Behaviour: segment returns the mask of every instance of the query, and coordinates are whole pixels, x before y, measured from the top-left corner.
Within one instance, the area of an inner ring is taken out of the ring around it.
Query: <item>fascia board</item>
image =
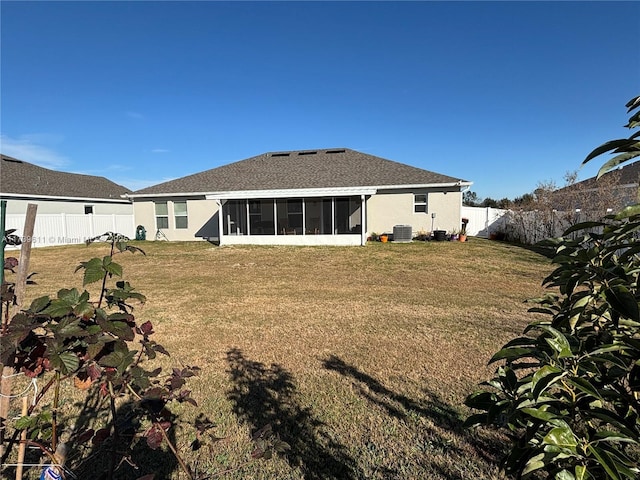
[[[24,194],[4,193],[0,193],[0,198],[11,198],[29,200],[29,199],[38,200],[72,201],[96,202],[107,203],[121,203],[126,204],[131,203],[130,201],[125,199],[107,198],[74,197],[55,196],[39,195]]]
[[[125,198],[135,199],[148,198],[159,198],[204,196],[208,200],[222,199],[275,198],[316,197],[328,196],[373,195],[382,190],[421,188],[465,187],[473,184],[473,182],[454,182],[450,183],[417,184],[397,185],[371,186],[337,187],[316,188],[300,189],[276,189],[254,190],[225,191],[211,192],[196,192],[129,194],[122,195]]]
[[[423,184],[418,184],[396,185],[386,185],[373,187],[377,190],[385,190],[408,189],[416,189],[433,188],[464,187],[471,186],[474,182],[465,182],[462,181],[458,182],[443,183]]]
[[[206,199],[225,199],[276,198],[320,197],[335,196],[366,195],[374,195],[377,189],[370,187],[345,187],[343,188],[327,188],[305,189],[282,189],[260,190],[228,191],[230,192],[212,192],[205,195]]]

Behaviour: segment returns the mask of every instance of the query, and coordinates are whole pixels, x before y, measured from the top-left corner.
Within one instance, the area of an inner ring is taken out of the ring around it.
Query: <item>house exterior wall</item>
[[[461,229],[461,216],[462,194],[459,188],[435,189],[389,190],[373,195],[366,200],[367,233],[392,233],[394,225],[411,225],[414,235],[420,230],[431,231],[432,223],[431,213],[437,214],[433,223],[434,229],[451,231]],[[168,227],[160,230],[169,241],[189,241],[201,239],[219,239],[218,206],[217,201],[200,198],[187,198],[188,228],[176,228],[174,208],[175,201],[185,201],[185,197],[159,197],[151,199],[135,199],[133,205],[136,225],[145,226],[148,240],[154,240],[158,229],[156,223],[155,202],[167,202]],[[360,245],[361,235],[224,235],[224,244],[258,244],[273,245],[277,244],[308,245],[326,244],[337,245]],[[414,213],[414,194],[427,194],[427,212]]]
[[[85,214],[85,206],[93,206],[93,214],[104,215],[111,214],[122,215],[133,214],[133,207],[131,203],[111,203],[105,202],[52,200],[32,199],[22,199],[6,198],[7,202],[7,214],[25,214],[29,203],[38,205],[37,214],[57,214],[61,213],[70,214]]]
[[[133,204],[136,225],[142,225],[146,230],[148,240],[154,240],[157,230],[155,207],[155,202],[167,202],[168,222],[169,228],[161,229],[165,237],[171,241],[189,241],[218,237],[218,206],[216,201],[199,198],[169,197],[163,197],[154,199],[135,200]],[[187,228],[176,228],[174,202],[187,200]]]
[[[436,214],[433,224],[434,230],[443,230],[452,231],[461,229],[461,216],[462,194],[459,189],[426,189],[385,191],[372,196],[367,201],[367,234],[376,233],[393,233],[394,225],[411,225],[414,236],[420,230],[430,232],[432,229],[432,213]],[[414,208],[414,198],[415,194],[427,194],[427,212],[415,213]]]

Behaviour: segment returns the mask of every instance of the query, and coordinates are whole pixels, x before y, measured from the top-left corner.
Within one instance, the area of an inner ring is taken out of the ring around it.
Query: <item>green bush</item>
[[[554,291],[535,301],[536,305],[530,311],[547,316],[529,324],[522,336],[507,343],[489,362],[502,362],[493,379],[483,384],[484,388],[467,397],[466,405],[480,412],[471,415],[465,423],[469,426],[492,425],[506,432],[511,440],[503,466],[507,473],[518,478],[529,476],[566,480],[585,479],[636,479],[640,477],[640,321],[638,278],[640,273],[640,208],[636,204],[613,216],[606,217],[601,221],[575,225],[561,238],[553,240],[555,269],[542,283]],[[639,131],[628,138],[609,142],[596,149],[586,158],[585,163],[607,151],[616,155],[600,169],[599,176],[640,154]],[[639,125],[640,112],[635,112],[626,127],[635,128]],[[640,107],[640,96],[627,103],[629,113]]]

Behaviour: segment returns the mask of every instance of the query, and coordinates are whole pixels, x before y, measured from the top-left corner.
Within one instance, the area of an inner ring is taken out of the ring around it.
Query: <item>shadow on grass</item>
[[[277,364],[267,365],[247,359],[239,349],[235,348],[227,351],[228,372],[234,385],[227,395],[232,402],[234,412],[240,421],[249,425],[254,433],[268,424],[272,426],[273,433],[290,446],[288,450],[281,454],[291,466],[299,468],[306,479],[353,479],[364,478],[355,460],[349,456],[346,448],[334,440],[326,433],[324,424],[314,416],[310,408],[301,406],[297,401],[296,387],[292,374]]]
[[[450,480],[466,480],[470,478],[481,478],[481,471],[487,468],[480,465],[474,465],[474,455],[477,461],[481,459],[490,468],[496,469],[505,447],[493,432],[480,430],[470,430],[463,428],[464,419],[459,411],[444,401],[434,392],[424,389],[424,399],[416,400],[395,392],[384,386],[380,381],[355,367],[346,363],[339,357],[333,355],[323,361],[324,368],[338,373],[352,382],[356,392],[372,404],[385,410],[390,416],[404,421],[416,415],[430,421],[419,434],[422,438],[419,442],[419,447],[424,453],[418,462],[423,470]]]
[[[111,459],[114,467],[113,480],[135,480],[147,474],[155,474],[156,479],[170,478],[173,472],[179,468],[175,456],[168,450],[165,443],[158,449],[153,450],[147,445],[146,440],[137,435],[140,429],[140,406],[134,402],[127,402],[118,407],[117,418],[118,439],[108,438],[102,443],[94,444],[90,441],[80,442],[83,432],[111,425],[108,410],[108,397],[101,394],[99,388],[93,386],[83,401],[75,404],[80,410],[74,426],[73,433],[68,443],[70,448],[67,465],[78,479],[94,479],[99,480],[109,478],[109,465]],[[169,440],[175,444],[175,426],[168,431]]]

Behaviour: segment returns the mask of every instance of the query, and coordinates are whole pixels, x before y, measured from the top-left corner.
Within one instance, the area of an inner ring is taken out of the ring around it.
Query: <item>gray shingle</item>
[[[8,194],[33,195],[39,195],[57,197],[104,199],[124,200],[120,196],[132,191],[103,177],[62,172],[48,169],[4,155],[0,155],[0,193]]]
[[[270,152],[206,171],[138,190],[133,194],[164,194],[197,193],[254,190],[355,187],[456,183],[464,180],[432,172],[349,149],[336,148],[332,149],[279,152]]]

